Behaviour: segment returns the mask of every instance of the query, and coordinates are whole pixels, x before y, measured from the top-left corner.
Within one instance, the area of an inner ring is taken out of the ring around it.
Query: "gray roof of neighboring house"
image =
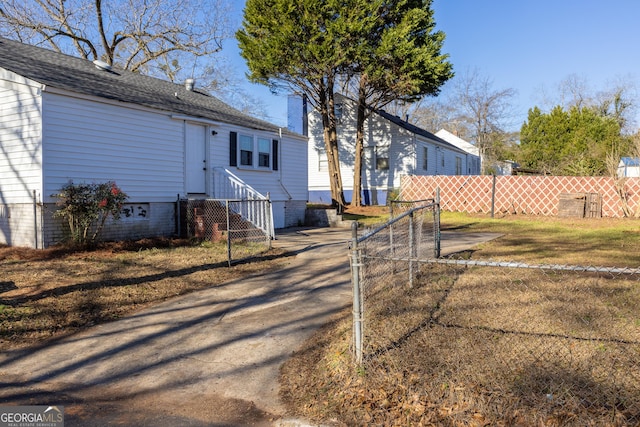
[[[262,130],[294,134],[286,129],[245,114],[209,94],[197,90],[189,91],[182,85],[128,71],[113,66],[110,71],[100,69],[89,60],[75,57],[0,37],[0,67],[37,82],[55,88],[92,96],[139,105],[178,114]]]
[[[640,159],[638,158],[627,157],[623,157],[621,158],[621,162],[624,166],[631,167],[635,167],[640,166]]]
[[[383,110],[374,110],[377,114],[384,118],[401,127],[413,133],[430,139],[434,141],[455,151],[463,153],[468,154],[466,151],[456,146],[428,131],[418,127],[404,120],[399,117],[386,112]]]

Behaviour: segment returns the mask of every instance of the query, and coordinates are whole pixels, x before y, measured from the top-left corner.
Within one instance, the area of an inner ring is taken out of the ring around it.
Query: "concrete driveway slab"
[[[0,405],[64,405],[66,426],[132,426],[303,425],[294,420],[282,421],[284,410],[278,396],[278,368],[312,333],[332,316],[351,304],[351,294],[347,244],[352,232],[348,229],[324,228],[320,229],[291,229],[280,233],[273,245],[297,254],[282,269],[229,282],[173,299],[131,316],[92,328],[38,348],[0,352]],[[488,236],[477,236],[464,242],[465,247],[476,244]]]

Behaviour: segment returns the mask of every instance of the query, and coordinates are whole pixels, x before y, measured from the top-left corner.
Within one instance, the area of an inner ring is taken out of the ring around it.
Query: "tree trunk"
[[[319,97],[323,128],[323,135],[327,157],[328,168],[332,201],[332,205],[338,207],[341,211],[345,204],[344,194],[340,170],[338,146],[334,106],[333,85],[331,81],[328,81]]]
[[[354,161],[353,194],[351,204],[354,206],[362,206],[362,167],[364,136],[364,123],[366,116],[366,77],[362,76],[360,80],[357,110],[356,135]]]

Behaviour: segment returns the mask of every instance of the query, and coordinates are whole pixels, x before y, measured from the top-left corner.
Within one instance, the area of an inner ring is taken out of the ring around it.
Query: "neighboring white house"
[[[435,135],[440,138],[461,149],[472,156],[467,165],[468,166],[467,173],[469,175],[480,175],[480,160],[478,148],[474,145],[444,129],[442,129],[435,133]]]
[[[619,163],[617,173],[618,177],[640,177],[640,158],[622,157]]]
[[[469,162],[469,175],[481,175],[480,166],[479,149],[474,145],[442,128],[435,135],[454,145],[462,149],[476,157],[476,162]],[[513,175],[514,169],[518,167],[518,163],[511,161],[496,161],[490,165],[490,169],[492,169],[496,175]]]
[[[452,144],[423,129],[417,127],[398,117],[381,111],[372,111],[365,124],[364,159],[362,175],[363,201],[367,204],[385,204],[389,192],[399,188],[401,177],[407,175],[471,175],[479,163],[478,157]],[[290,108],[299,113],[290,115],[290,129],[301,131],[308,130],[309,142],[308,158],[309,174],[309,203],[331,203],[331,197],[321,119],[317,111],[311,110],[306,114],[306,106],[296,106],[290,99]],[[353,170],[356,130],[356,106],[353,100],[336,94],[336,113],[338,120],[337,128],[340,151],[341,174],[346,201],[351,201],[353,188]],[[303,112],[303,120],[298,119],[300,112]]]
[[[53,196],[68,182],[85,183],[113,181],[129,196],[127,204],[145,214],[118,223],[116,235],[106,233],[109,238],[135,238],[147,236],[170,235],[176,231],[176,201],[178,197],[210,198],[235,196],[218,194],[228,180],[241,189],[236,198],[254,191],[272,200],[275,229],[295,225],[303,222],[307,199],[307,138],[244,114],[189,84],[180,85],[35,47],[0,38],[0,244],[45,247],[59,241],[62,236],[59,222],[52,219],[55,203]]]

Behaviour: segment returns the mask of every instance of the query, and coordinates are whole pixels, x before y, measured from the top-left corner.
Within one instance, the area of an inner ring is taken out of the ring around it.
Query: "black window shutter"
[[[278,156],[279,141],[274,139],[272,142],[272,153],[273,157],[272,164],[272,170],[277,171],[279,167],[278,163],[279,155]]]
[[[237,166],[237,132],[230,132],[230,138],[229,159],[229,165],[232,166]]]

